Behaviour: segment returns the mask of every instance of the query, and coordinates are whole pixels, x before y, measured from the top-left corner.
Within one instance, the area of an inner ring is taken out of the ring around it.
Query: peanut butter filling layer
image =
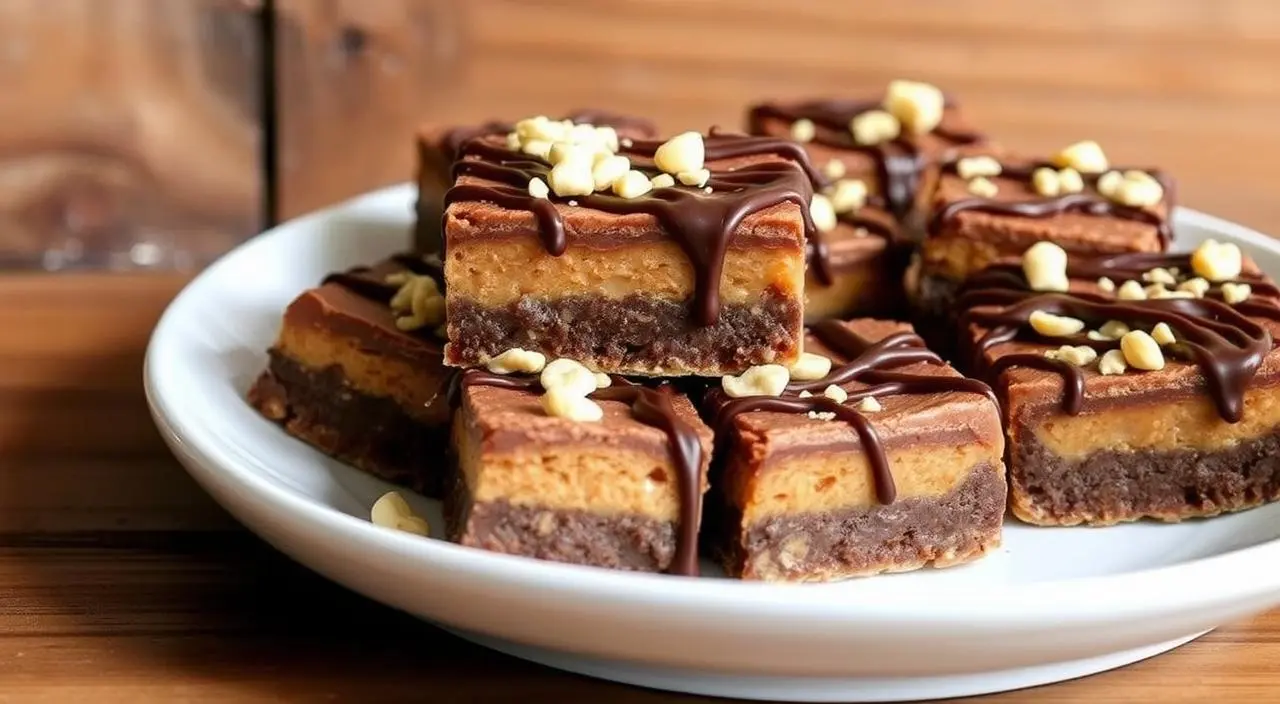
[[[605,249],[571,245],[561,256],[548,255],[542,243],[532,236],[494,240],[464,241],[450,244],[445,265],[449,298],[466,299],[486,307],[502,307],[529,294],[545,299],[583,295],[617,299],[640,293],[662,300],[681,301],[694,295],[694,267],[678,244],[671,242],[646,242]],[[744,250],[730,249],[725,256],[719,296],[724,304],[755,303],[767,290],[789,297],[800,297],[804,279],[804,256],[799,248],[773,247]]]

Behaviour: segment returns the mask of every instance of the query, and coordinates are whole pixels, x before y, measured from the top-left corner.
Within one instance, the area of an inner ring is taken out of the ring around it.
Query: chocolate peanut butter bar
[[[510,133],[515,127],[513,122],[493,120],[476,124],[446,126],[427,124],[420,127],[415,136],[417,159],[416,180],[419,188],[415,207],[414,250],[424,253],[439,253],[441,243],[441,226],[444,210],[444,195],[454,182],[452,170],[463,143],[478,136]],[[563,118],[573,122],[612,127],[621,138],[652,138],[658,133],[652,122],[640,117],[593,109],[578,109]]]
[[[713,437],[688,399],[666,385],[638,386],[619,378],[598,377],[576,363],[561,358],[543,368],[540,375],[518,374],[501,375],[475,369],[461,372],[459,406],[453,432],[459,471],[445,505],[449,536],[461,544],[504,553],[616,569],[697,575],[697,538]],[[586,388],[572,389],[575,374],[585,379]],[[541,367],[541,354],[521,352],[538,360],[529,370]]]
[[[439,294],[440,268],[419,256],[406,253],[370,267],[362,267],[328,277],[321,285],[303,293],[287,307],[279,334],[269,353],[269,365],[249,392],[249,400],[264,416],[282,425],[288,433],[326,453],[377,476],[433,496],[440,496],[446,471],[444,451],[447,446],[450,411],[444,390],[453,371],[443,366],[443,344],[436,332],[444,306]]]
[[[806,341],[806,359],[792,371],[761,366],[740,377],[730,377],[706,398],[708,416],[717,430],[716,493],[715,544],[730,574],[746,579],[778,581],[824,581],[932,566],[944,567],[974,560],[999,545],[1006,500],[1002,431],[993,394],[984,383],[963,377],[928,350],[906,324],[863,319],[849,322],[824,321],[811,326]]]
[[[1145,518],[1173,521],[1249,508],[1280,497],[1280,353],[1275,350],[1275,336],[1280,329],[1280,291],[1245,260],[1236,245],[1208,243],[1192,254],[1125,254],[1099,258],[1069,257],[1047,242],[1029,251],[1023,264],[995,264],[969,281],[959,297],[964,354],[974,374],[991,382],[999,396],[1006,425],[1012,511],[1020,520],[1039,525],[1111,524]]]
[[[967,276],[1004,257],[1016,257],[1036,242],[1051,241],[1071,254],[1088,255],[1165,251],[1172,237],[1173,183],[1158,170],[1111,166],[1098,144],[1084,141],[1067,148],[1051,159],[1038,160],[982,155],[954,159],[945,165],[931,197],[926,234],[907,278],[907,290],[919,324],[932,325],[951,308],[956,288]]]
[[[826,178],[821,191],[835,217],[825,226],[821,217],[814,217],[819,230],[811,244],[807,282],[806,319],[810,321],[833,317],[899,315],[905,305],[901,283],[918,217],[920,193],[929,191],[941,162],[976,149],[994,149],[981,134],[971,128],[955,102],[949,102],[937,87],[910,81],[893,81],[882,98],[873,100],[815,100],[787,103],[763,103],[752,107],[748,115],[750,132],[800,141]]]
[[[805,237],[811,230],[812,167],[795,143],[772,138],[720,133],[685,133],[666,141],[618,138],[581,124],[551,122],[544,118],[521,121],[513,133],[470,139],[462,147],[455,184],[446,196],[445,254],[448,306],[448,365],[475,366],[511,347],[579,360],[594,371],[643,375],[720,375],[764,363],[789,364],[799,356],[802,326]]]

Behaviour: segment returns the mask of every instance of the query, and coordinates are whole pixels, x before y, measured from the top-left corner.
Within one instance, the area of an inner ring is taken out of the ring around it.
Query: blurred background
[[[0,462],[19,455],[34,473],[49,456],[47,479],[0,490],[0,527],[81,529],[80,521],[151,529],[204,523],[214,513],[173,467],[149,423],[138,382],[143,345],[163,306],[199,266],[271,224],[412,175],[414,126],[600,107],[652,116],[664,129],[740,125],[746,104],[759,99],[874,94],[891,78],[927,79],[960,99],[976,124],[1013,148],[1044,152],[1079,139],[1098,139],[1115,162],[1162,165],[1180,181],[1180,202],[1268,231],[1280,232],[1280,3],[1273,0],[906,0],[899,2],[715,0],[0,0],[0,360]],[[92,505],[91,515],[50,509]]]

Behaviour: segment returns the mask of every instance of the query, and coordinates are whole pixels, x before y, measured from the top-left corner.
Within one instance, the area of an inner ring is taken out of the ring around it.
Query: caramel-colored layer
[[[694,292],[694,268],[677,243],[651,242],[612,249],[598,249],[581,246],[570,247],[561,256],[551,256],[537,238],[514,238],[501,240],[476,240],[449,246],[445,267],[449,296],[465,299],[487,307],[500,307],[529,294],[544,299],[580,295],[618,299],[639,293],[658,299],[679,301],[689,298]],[[787,297],[801,295],[804,273],[804,253],[798,248],[731,249],[726,253],[720,287],[721,302],[729,304],[754,302],[770,289]]]
[[[766,464],[764,468],[753,476],[748,472],[729,472],[744,481],[726,489],[735,493],[734,502],[740,507],[746,524],[789,513],[816,513],[877,505],[876,487],[866,455],[861,452],[838,452],[810,452],[784,457]],[[1002,468],[1001,448],[978,444],[907,447],[886,453],[899,498],[930,497],[945,494],[963,482],[971,468],[979,465]]]

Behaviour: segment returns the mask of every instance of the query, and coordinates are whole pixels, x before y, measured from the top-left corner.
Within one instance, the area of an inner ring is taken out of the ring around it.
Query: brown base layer
[[[1006,501],[1006,484],[1003,476],[986,463],[973,468],[963,483],[943,497],[905,499],[888,505],[821,513],[784,515],[756,523],[743,532],[739,528],[721,549],[727,572],[740,578],[773,581],[828,581],[880,573],[915,570],[925,566],[946,567],[977,559],[1000,544],[1001,527]],[[730,511],[730,520],[740,527],[740,515]]]
[[[659,372],[670,375],[695,374],[715,376],[794,356],[800,344],[801,304],[796,300],[768,296],[760,305],[722,305],[718,324],[708,327],[695,326],[689,305],[635,295],[617,300],[574,296],[549,302],[526,297],[502,309],[486,308],[464,300],[450,300],[447,311],[451,334],[445,363],[462,366],[479,364],[485,358],[516,347],[540,351],[551,357],[569,357],[599,369],[622,373],[649,374]]]
[[[639,516],[603,516],[575,510],[558,510],[513,505],[505,501],[473,503],[463,481],[455,479],[445,501],[444,509],[448,537],[459,544],[491,551],[552,561],[622,570],[656,572],[665,570],[675,553],[675,525]]]
[[[447,467],[448,427],[427,427],[414,420],[394,400],[364,394],[348,384],[340,368],[336,366],[314,371],[278,352],[272,350],[268,367],[249,392],[249,402],[266,417],[282,425],[288,433],[326,453],[373,475],[433,497],[441,496]]]
[[[1227,449],[1205,452],[1195,450],[1119,452],[1107,451],[1095,453],[1080,461],[1066,461],[1046,448],[1029,429],[1022,428],[1018,443],[1011,445],[1010,472],[1012,486],[1011,509],[1020,520],[1039,525],[1107,525],[1146,518],[1172,521],[1242,510],[1280,499],[1280,431]]]

